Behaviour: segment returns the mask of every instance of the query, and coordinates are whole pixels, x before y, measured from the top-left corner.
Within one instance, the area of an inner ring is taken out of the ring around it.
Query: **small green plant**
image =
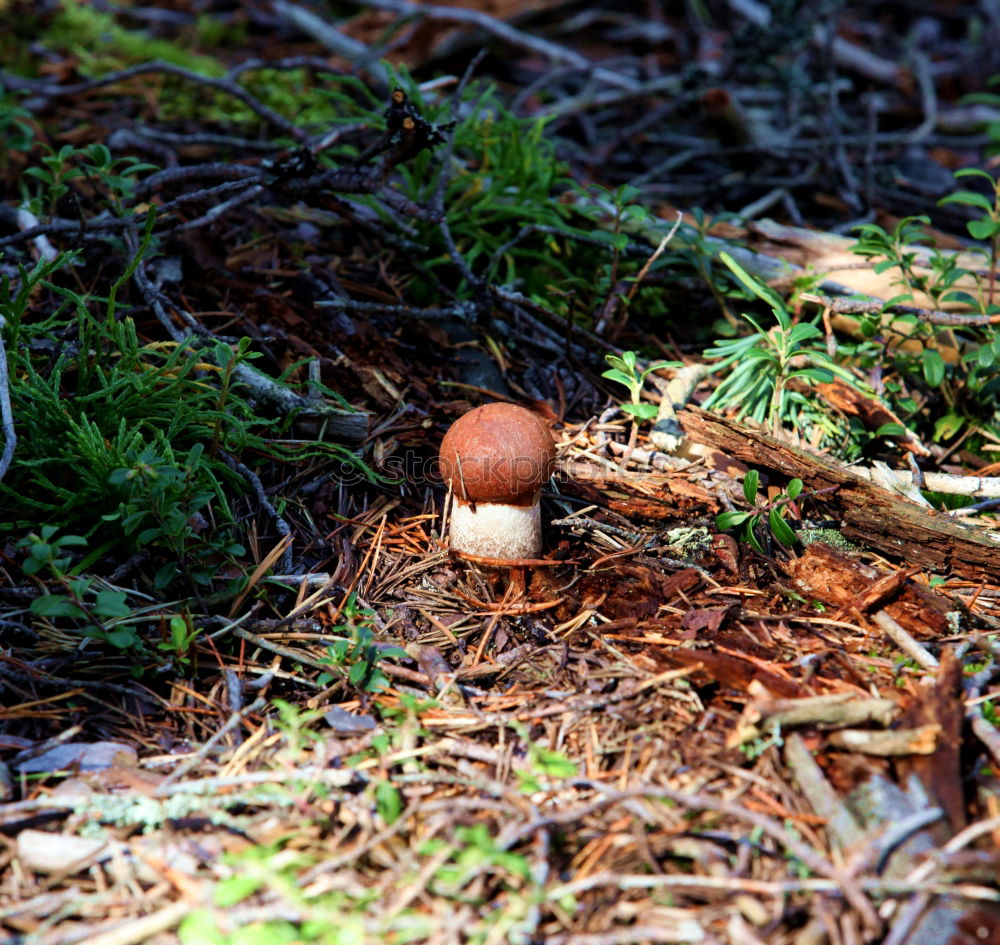
[[[233,467],[246,451],[284,461],[319,455],[341,460],[374,476],[359,458],[337,443],[285,446],[273,436],[283,421],[263,418],[251,402],[241,379],[254,355],[247,339],[199,350],[193,342],[141,344],[133,320],[119,317],[117,297],[139,260],[137,253],[104,296],[80,293],[61,283],[61,269],[76,257],[67,254],[0,279],[0,316],[8,355],[11,399],[19,436],[14,461],[0,485],[0,530],[23,535],[49,524],[82,537],[93,547],[120,558],[140,552],[155,565],[149,583],[161,593],[183,576],[189,593],[202,594],[226,563],[244,555],[232,503],[250,490],[250,483]],[[214,591],[238,594],[241,577]],[[152,220],[150,216],[139,254],[150,245]]]
[[[547,790],[551,787],[551,781],[571,778],[577,775],[577,766],[562,752],[544,747],[531,738],[527,728],[522,722],[512,722],[511,726],[524,742],[527,754],[528,766],[515,771],[519,784],[519,789],[525,793],[535,793]]]
[[[113,157],[109,149],[103,143],[94,143],[83,149],[81,165],[83,172],[91,182],[104,191],[104,202],[117,213],[122,213],[125,206],[133,200],[137,176],[143,173],[159,170],[158,166],[147,162],[141,162],[133,156]]]
[[[803,489],[803,481],[797,478],[790,481],[786,492],[779,495],[769,502],[758,506],[759,472],[751,468],[743,479],[743,496],[754,511],[726,511],[717,516],[716,523],[719,530],[739,529],[738,538],[748,543],[761,554],[767,553],[760,537],[762,524],[766,516],[771,535],[784,547],[793,547],[798,540],[794,531],[784,517],[790,505],[796,501]]]
[[[497,873],[518,885],[531,881],[530,863],[524,855],[510,852],[500,848],[485,824],[478,823],[468,826],[456,826],[455,831],[455,852],[449,862],[439,868],[435,876],[435,886],[447,895],[455,896],[477,876],[484,872]],[[441,846],[437,842],[430,847]]]
[[[16,151],[27,151],[33,144],[35,135],[31,120],[31,113],[19,103],[24,93],[0,88],[0,141],[4,141],[4,147],[0,149],[0,170],[6,170],[9,162],[9,155]]]
[[[390,686],[388,678],[379,667],[380,661],[386,658],[407,657],[406,651],[399,647],[375,644],[374,639],[374,610],[358,605],[356,592],[351,592],[341,611],[341,622],[332,629],[332,633],[342,635],[328,647],[328,655],[319,662],[347,670],[346,677],[349,684],[367,692],[376,693]],[[327,685],[338,677],[330,673],[322,673],[317,680],[322,685]]]
[[[158,169],[155,165],[143,162],[132,156],[113,158],[109,149],[103,143],[94,143],[82,148],[65,145],[56,151],[45,145],[49,152],[41,157],[41,165],[27,168],[23,175],[39,182],[36,192],[29,202],[35,213],[56,211],[58,203],[70,190],[70,182],[86,179],[95,190],[103,204],[120,214],[134,193],[136,175]]]
[[[141,641],[133,628],[127,626],[115,627],[114,622],[117,618],[130,617],[132,612],[126,601],[126,592],[105,588],[98,589],[95,579],[74,575],[71,567],[73,558],[68,549],[88,545],[87,541],[83,536],[67,534],[59,536],[56,526],[46,525],[41,528],[40,534],[32,533],[18,542],[18,547],[26,549],[27,555],[22,564],[22,570],[33,577],[47,570],[60,588],[58,593],[47,593],[35,599],[30,606],[31,613],[46,619],[65,618],[71,620],[82,636],[100,640],[124,652],[141,646]]]
[[[599,227],[592,230],[590,236],[607,244],[612,250],[611,259],[600,264],[595,275],[585,277],[592,287],[594,300],[600,302],[605,314],[610,317],[618,305],[628,306],[637,288],[634,276],[622,277],[622,261],[632,233],[659,222],[646,208],[637,202],[642,192],[639,188],[629,185],[622,185],[612,190],[598,186],[587,189],[576,187],[584,196],[576,209],[585,217],[598,223]],[[631,283],[627,297],[620,294],[623,286]]]
[[[28,167],[22,174],[41,183],[36,195],[30,202],[31,209],[38,214],[44,212],[55,213],[59,200],[68,193],[70,181],[83,176],[83,170],[72,161],[79,151],[71,145],[65,145],[56,151],[45,145],[49,152],[41,157],[41,166]]]
[[[984,314],[992,314],[1000,310],[994,301],[994,291],[997,277],[998,255],[1000,248],[1000,178],[994,179],[990,174],[977,168],[963,168],[954,173],[955,179],[970,178],[978,178],[986,180],[992,191],[992,198],[978,192],[967,190],[959,190],[941,199],[939,205],[954,203],[974,207],[981,211],[981,217],[966,223],[969,234],[975,239],[984,241],[988,243],[989,280],[986,295],[988,301]],[[963,292],[963,299],[975,303],[976,299]]]
[[[914,292],[925,293],[938,308],[953,291],[954,283],[968,273],[955,265],[955,256],[920,252],[917,247],[928,242],[926,228],[931,223],[928,216],[909,216],[900,220],[890,234],[877,224],[861,224],[853,228],[859,239],[851,248],[852,253],[873,261],[872,270],[878,274],[895,269],[899,271],[894,284],[902,288],[902,293],[886,301],[886,306],[908,301],[912,302]]]
[[[624,351],[620,357],[613,354],[606,354],[605,359],[611,368],[602,373],[602,377],[623,385],[629,390],[630,402],[622,405],[621,409],[637,420],[649,420],[657,415],[658,409],[655,404],[643,403],[641,399],[642,390],[647,377],[660,369],[679,366],[674,362],[658,362],[641,370],[637,364],[637,354],[633,351]]]
[[[720,341],[704,352],[706,357],[720,359],[714,370],[733,368],[703,406],[708,409],[739,404],[739,416],[748,415],[776,430],[786,423],[796,423],[801,413],[817,422],[821,416],[814,399],[789,384],[810,385],[815,382],[831,382],[836,376],[855,387],[856,382],[852,374],[834,361],[822,343],[823,333],[813,322],[794,322],[784,302],[774,290],[751,276],[727,253],[721,253],[721,259],[746,289],[770,307],[777,322],[775,327],[766,330],[753,316],[744,313],[743,317],[757,330],[754,334],[740,339]]]
[[[135,549],[158,548],[168,559],[154,575],[153,585],[158,591],[168,587],[180,572],[193,582],[203,587],[211,584],[221,559],[245,555],[243,546],[232,540],[226,527],[210,529],[204,514],[216,498],[216,492],[207,486],[211,473],[203,469],[205,450],[203,443],[194,443],[184,458],[173,456],[168,460],[151,448],[144,449],[129,465],[113,470],[109,477],[109,484],[119,488],[124,496],[117,511],[103,516],[104,521],[119,523],[123,535],[132,540]]]
[[[741,328],[739,321],[732,312],[729,297],[733,291],[730,283],[716,264],[717,249],[710,236],[710,229],[717,224],[739,219],[737,215],[729,213],[714,214],[710,217],[701,207],[694,207],[690,212],[691,223],[680,228],[683,239],[678,241],[680,245],[665,256],[664,261],[667,265],[689,267],[708,289],[725,321],[716,320],[711,329],[726,337],[730,337]]]
[[[167,640],[162,640],[155,646],[158,650],[171,654],[178,665],[185,667],[190,664],[190,652],[200,632],[194,623],[189,614],[171,616],[169,623],[169,636]]]
[[[280,731],[284,737],[286,753],[298,764],[302,752],[313,744],[321,740],[323,736],[311,726],[324,716],[321,709],[308,710],[279,698],[274,698],[272,702],[279,716],[273,722],[276,730]]]
[[[559,780],[576,776],[578,772],[577,767],[564,753],[552,750],[529,742],[528,755],[529,766],[516,771],[519,789],[527,795],[549,790],[551,779]]]
[[[971,435],[981,430],[988,435],[996,433],[995,415],[1000,389],[996,366],[1000,361],[1000,333],[993,327],[965,326],[959,336],[953,326],[940,325],[911,313],[887,315],[885,311],[862,318],[860,328],[865,338],[874,339],[882,332],[894,332],[924,343],[923,349],[914,354],[900,348],[890,350],[898,373],[921,381],[930,399],[926,415],[933,418],[933,436],[936,442],[946,441],[963,433],[972,448],[977,442]],[[940,200],[941,204],[955,203],[980,209],[982,216],[967,223],[970,235],[986,241],[989,247],[983,251],[985,270],[962,268],[956,255],[937,252],[923,253],[913,247],[927,240],[924,228],[930,220],[925,216],[902,219],[891,234],[873,224],[858,226],[859,240],[852,250],[873,261],[877,273],[897,268],[902,294],[886,301],[883,308],[902,302],[911,302],[914,291],[928,295],[935,306],[958,303],[969,307],[974,314],[990,316],[1000,312],[996,299],[997,266],[1000,249],[1000,182],[979,169],[967,168],[956,172],[956,177],[987,180],[991,195],[962,189]],[[902,396],[900,382],[889,380],[885,388],[904,414],[917,410],[910,397]],[[940,350],[957,345],[964,350],[948,364]],[[885,357],[879,346],[868,359]]]
[[[574,205],[558,198],[575,187],[566,164],[558,159],[554,144],[545,136],[545,119],[529,120],[513,114],[493,84],[473,82],[465,89],[462,108],[452,133],[454,159],[449,163],[442,162],[440,147],[420,151],[397,167],[402,196],[420,206],[435,202],[442,175],[447,175],[442,205],[455,248],[479,285],[471,284],[465,272],[452,280],[458,300],[471,299],[487,282],[512,288],[537,304],[563,306],[551,288],[575,289],[580,272],[595,272],[616,242],[612,234],[573,225]],[[440,298],[440,271],[453,269],[455,261],[436,221],[418,218],[413,221],[421,239],[430,249],[409,290],[415,301],[428,303]],[[436,101],[424,94],[405,69],[393,76],[415,110],[433,128],[445,133],[450,126],[452,102],[447,97]],[[385,216],[384,207],[373,198],[371,208]],[[388,216],[385,223],[397,226]]]
[[[401,793],[389,778],[382,778],[375,783],[374,796],[376,811],[386,825],[390,826],[398,820],[403,810],[403,799]]]

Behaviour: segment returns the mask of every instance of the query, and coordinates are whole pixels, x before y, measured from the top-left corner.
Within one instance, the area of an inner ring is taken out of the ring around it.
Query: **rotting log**
[[[818,500],[843,522],[843,534],[883,552],[943,574],[951,573],[969,580],[1000,581],[1000,545],[986,537],[979,530],[893,494],[844,467],[735,421],[694,408],[688,408],[677,414],[682,427],[692,440],[719,450],[747,464],[764,468],[791,478],[801,478],[807,489],[819,492]]]

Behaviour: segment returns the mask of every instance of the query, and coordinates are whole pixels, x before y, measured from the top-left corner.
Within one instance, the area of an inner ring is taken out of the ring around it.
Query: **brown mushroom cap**
[[[471,410],[456,421],[444,436],[440,451],[441,474],[458,499],[472,502],[529,505],[535,502],[539,491],[552,473],[556,452],[550,432],[542,420],[528,409],[507,403],[491,403]]]

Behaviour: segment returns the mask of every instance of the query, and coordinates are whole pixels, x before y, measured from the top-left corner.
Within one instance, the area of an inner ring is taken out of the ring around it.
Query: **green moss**
[[[848,554],[860,554],[863,548],[845,538],[838,530],[830,528],[818,528],[807,525],[798,532],[798,536],[804,547],[815,542],[822,542],[838,550]]]
[[[169,40],[154,37],[142,30],[125,28],[111,13],[101,12],[78,0],[61,0],[60,9],[45,23],[37,17],[33,39],[52,50],[79,59],[78,71],[84,76],[97,77],[156,59],[208,77],[222,77],[227,70],[220,60],[197,50],[219,48],[240,41],[241,25],[231,26],[204,15],[185,36]],[[345,117],[343,96],[324,90],[309,70],[260,69],[240,79],[246,88],[272,109],[310,129],[322,130]],[[260,125],[260,118],[232,96],[168,75],[152,80],[162,84],[156,96],[157,121],[180,121],[195,119],[202,123],[218,122],[235,131]],[[34,72],[30,58],[18,63],[17,51],[26,45],[15,37],[5,58],[20,72]],[[354,108],[353,121],[357,119],[361,109]],[[0,50],[8,44],[0,38]]]
[[[225,70],[219,61],[184,48],[176,42],[155,38],[140,30],[127,29],[116,22],[112,14],[98,11],[88,4],[69,0],[62,0],[60,11],[53,18],[48,29],[39,39],[44,45],[74,54],[80,61],[79,70],[82,74],[95,77],[136,64],[158,59],[183,67],[207,76],[221,76]]]
[[[196,47],[204,50],[224,48],[240,48],[245,46],[247,41],[247,31],[245,23],[238,21],[228,23],[208,14],[201,14],[197,19],[194,31],[194,43]]]
[[[243,81],[244,87],[270,108],[312,131],[319,131],[330,126],[336,121],[343,118],[344,112],[321,87],[322,79],[318,84],[315,75],[306,69],[281,70],[271,69],[262,69],[246,75]],[[233,109],[229,110],[228,120],[234,120]],[[259,120],[247,111],[248,116],[255,121]],[[353,119],[358,121],[359,113]]]

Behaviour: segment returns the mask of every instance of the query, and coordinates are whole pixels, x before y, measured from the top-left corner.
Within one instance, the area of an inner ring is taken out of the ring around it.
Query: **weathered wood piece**
[[[953,608],[951,601],[912,579],[912,570],[908,569],[880,577],[876,569],[843,554],[823,542],[812,542],[800,556],[780,563],[780,567],[786,572],[800,591],[837,609],[844,619],[852,619],[862,613],[870,613],[878,607],[872,618],[878,623],[880,615],[887,615],[906,633],[919,640],[940,638],[951,633],[950,612]]]
[[[746,463],[774,471],[791,478],[802,478],[807,490],[819,491],[818,501],[832,509],[843,522],[843,535],[935,572],[954,574],[970,580],[1000,581],[1000,543],[992,541],[979,530],[962,524],[945,515],[930,511],[885,490],[846,468],[734,421],[694,408],[688,408],[677,414],[682,427],[691,439],[713,447]]]

